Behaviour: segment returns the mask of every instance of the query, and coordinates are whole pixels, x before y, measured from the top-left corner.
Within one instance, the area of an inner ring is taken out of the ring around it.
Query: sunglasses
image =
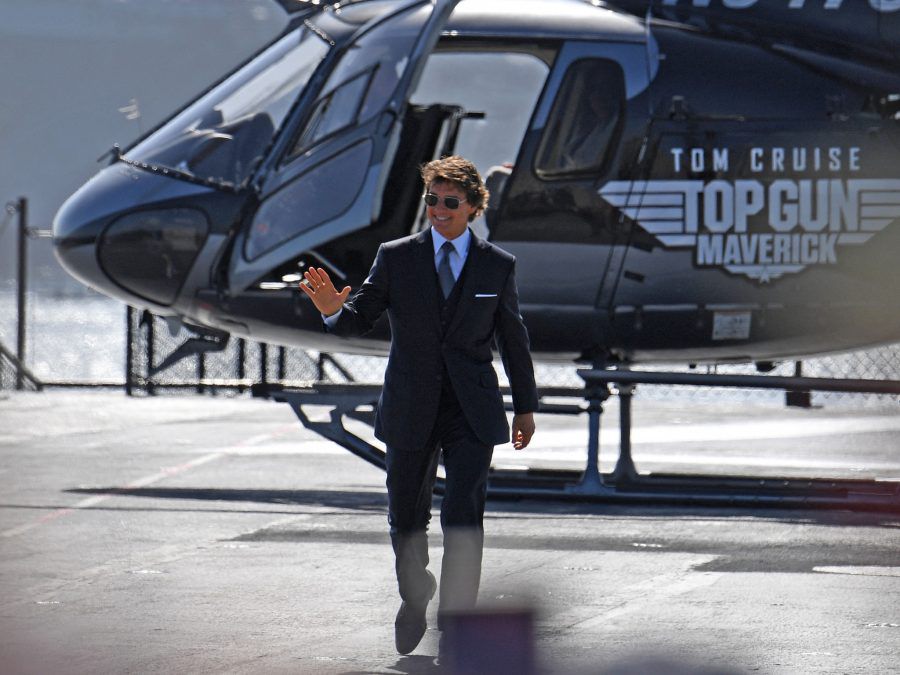
[[[464,199],[460,199],[453,196],[448,196],[443,198],[443,202],[446,207],[451,210],[455,210],[459,207],[461,203],[467,201]],[[441,199],[438,195],[431,193],[425,193],[423,196],[423,200],[427,206],[432,207],[436,206]]]

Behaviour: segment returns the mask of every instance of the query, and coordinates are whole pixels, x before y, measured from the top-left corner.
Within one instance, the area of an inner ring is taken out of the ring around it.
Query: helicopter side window
[[[311,115],[288,156],[292,158],[326,137],[353,124],[362,124],[382,110],[394,92],[408,65],[408,56],[419,37],[423,20],[421,14],[431,12],[430,5],[422,5],[405,11],[389,19],[358,39],[342,57],[323,88],[323,95],[316,104]]]
[[[352,205],[362,185],[372,152],[372,145],[369,140],[355,144],[304,173],[301,180],[296,180],[280,190],[264,201],[256,215],[248,237],[245,243],[244,255],[247,260],[253,260],[272,250],[282,243],[340,215]]]
[[[597,170],[603,165],[612,139],[622,116],[625,98],[624,76],[620,66],[612,61],[601,59],[586,59],[575,62],[565,76],[546,127],[537,156],[536,171],[539,176],[547,178]]]
[[[363,96],[371,78],[371,72],[362,74],[339,86],[317,102],[304,132],[296,144],[293,154],[299,149],[308,147],[325,137],[341,130],[352,124],[358,115]]]

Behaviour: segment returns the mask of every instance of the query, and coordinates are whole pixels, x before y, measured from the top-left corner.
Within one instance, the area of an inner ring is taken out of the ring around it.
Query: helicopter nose
[[[198,209],[189,207],[183,199],[189,191],[206,190],[198,186],[182,186],[165,177],[142,173],[128,167],[112,166],[102,171],[67,200],[57,214],[53,224],[55,254],[61,265],[79,281],[108,295],[133,304],[169,306],[177,299],[178,293],[207,237],[210,228],[205,213]]]
[[[89,287],[105,292],[109,291],[110,281],[102,271],[98,262],[96,248],[103,228],[115,210],[103,197],[108,197],[103,171],[65,201],[55,217],[52,225],[54,249],[57,260],[68,273]]]

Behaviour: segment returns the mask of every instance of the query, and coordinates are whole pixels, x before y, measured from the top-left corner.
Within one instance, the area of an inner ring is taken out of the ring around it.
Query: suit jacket
[[[431,229],[381,245],[369,275],[355,295],[346,303],[332,331],[338,335],[357,336],[368,332],[383,312],[388,311],[392,338],[389,358],[375,422],[375,436],[394,448],[411,450],[423,448],[436,422],[445,371],[468,423],[482,443],[495,446],[511,439],[497,376],[492,364],[495,339],[511,386],[515,413],[537,411],[538,401],[527,332],[519,312],[514,256],[472,234],[457,308],[445,332],[442,328],[440,299]]]

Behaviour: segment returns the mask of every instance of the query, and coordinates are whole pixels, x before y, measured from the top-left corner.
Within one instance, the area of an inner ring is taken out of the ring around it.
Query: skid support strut
[[[587,463],[583,472],[567,470],[491,470],[488,495],[495,498],[530,498],[563,500],[741,506],[820,507],[900,512],[900,481],[808,478],[772,478],[685,474],[639,474],[631,454],[631,407],[635,384],[679,385],[900,394],[900,381],[705,374],[649,371],[594,369],[578,371],[585,383],[585,388],[540,388],[540,413],[588,415]],[[253,395],[288,403],[305,426],[379,468],[385,468],[385,452],[346,428],[343,418],[354,419],[371,426],[381,385],[315,383],[298,388],[267,384],[253,387]],[[620,436],[619,457],[611,474],[600,472],[600,424],[604,404],[611,395],[610,384],[619,398]],[[304,406],[330,407],[327,420],[313,419]],[[581,403],[565,404],[545,402],[546,397],[580,399]],[[435,492],[443,492],[443,481],[437,480]]]
[[[378,468],[385,470],[385,456],[383,451],[346,429],[343,422],[344,416],[372,425],[374,421],[373,411],[381,390],[379,385],[314,383],[308,386],[288,388],[272,384],[252,386],[251,392],[254,397],[269,398],[275,401],[288,403],[304,427],[335,443]],[[312,419],[303,408],[307,405],[331,407],[328,421]]]
[[[603,410],[603,405],[610,395],[609,387],[605,384],[595,384],[586,386],[584,395],[587,401],[588,429],[587,461],[585,470],[578,482],[564,487],[567,493],[573,495],[597,495],[614,493],[615,489],[605,483],[600,471],[599,456],[600,423]]]

